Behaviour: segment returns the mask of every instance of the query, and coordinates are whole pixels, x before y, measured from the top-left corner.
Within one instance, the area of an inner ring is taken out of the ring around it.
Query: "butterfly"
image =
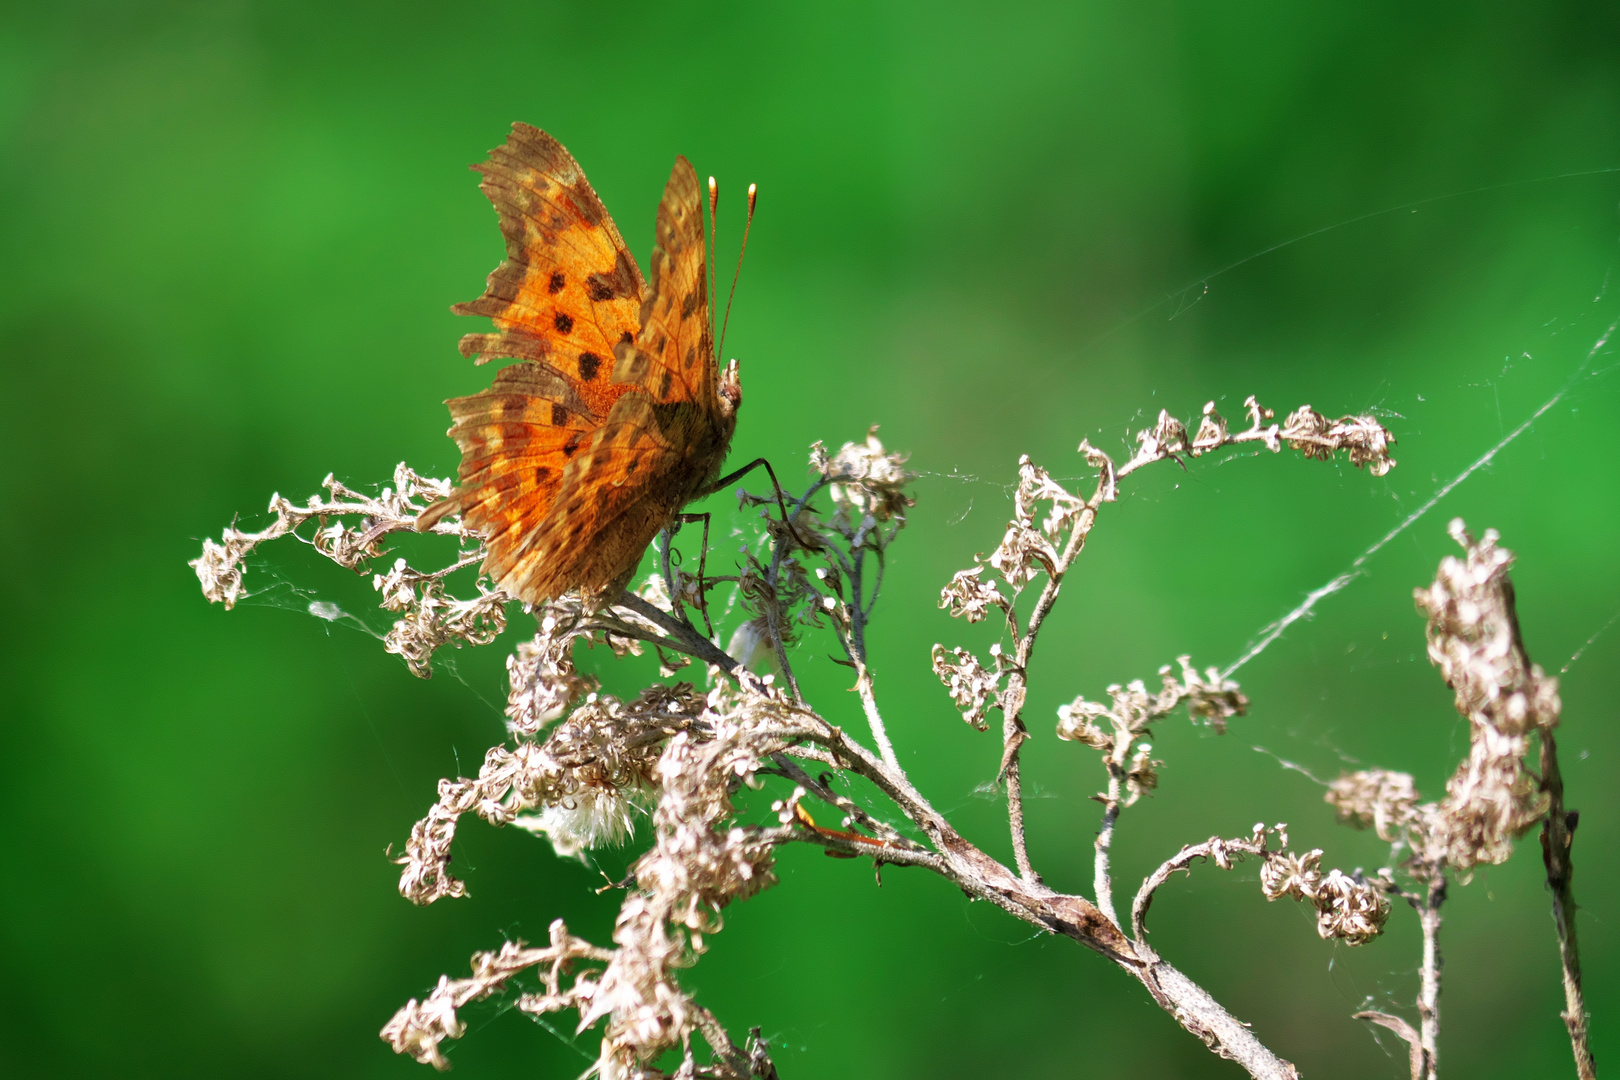
[[[509,359],[485,392],[449,400],[451,435],[462,452],[457,489],[419,515],[421,532],[455,512],[486,540],[484,571],[504,592],[536,606],[576,589],[591,604],[611,602],[633,574],[647,545],[694,499],[713,491],[737,422],[741,393],[736,360],[720,371],[715,354],[700,187],[691,162],[678,156],[658,208],[649,285],[578,163],[556,139],[532,126],[516,122],[506,142],[475,168],[497,213],[507,252],[480,298],[451,308],[457,314],[491,317],[496,331],[463,336],[459,351],[479,363]]]

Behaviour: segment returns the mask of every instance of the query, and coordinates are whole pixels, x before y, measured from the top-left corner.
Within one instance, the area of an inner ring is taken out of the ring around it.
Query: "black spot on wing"
[[[536,484],[544,484],[550,479],[553,474],[551,469],[544,466],[535,468],[534,477]]]
[[[621,336],[619,344],[633,344],[635,337],[634,333],[626,329]]]
[[[667,399],[669,395],[672,385],[672,372],[667,368],[663,371],[657,396],[661,399]]]
[[[575,431],[562,447],[562,452],[564,456],[570,458],[577,452],[582,441],[586,434],[584,431]]]
[[[614,296],[613,288],[593,275],[588,284],[588,295],[594,301],[605,301],[610,299]]]
[[[559,404],[553,403],[551,409],[551,424],[556,427],[560,427],[565,425],[569,414],[567,409],[563,406]]]
[[[565,284],[565,275],[560,271],[554,271],[550,277],[548,287],[548,292],[553,295],[561,291]]]
[[[581,354],[578,359],[578,367],[579,377],[584,381],[588,382],[594,379],[602,363],[602,358],[593,353],[587,352]]]
[[[572,317],[567,314],[559,311],[555,316],[554,321],[554,326],[559,333],[567,334],[571,331],[574,325],[574,321]]]

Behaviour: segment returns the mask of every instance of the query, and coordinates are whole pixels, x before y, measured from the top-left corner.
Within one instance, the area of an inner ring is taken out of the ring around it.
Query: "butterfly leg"
[[[796,542],[803,548],[811,548],[793,525],[785,505],[783,490],[768,459],[761,457],[716,481],[705,490],[700,497],[715,493],[727,487],[741,479],[756,468],[763,466],[770,477],[784,524],[793,535]]]
[[[700,564],[697,578],[698,586],[698,603],[709,638],[713,639],[714,633],[707,608],[707,598],[705,585],[706,557],[709,541],[710,513],[678,513],[673,520],[671,529],[666,531],[665,557],[668,558],[669,544],[673,537],[673,533],[681,525],[701,521],[703,526],[703,534],[700,552]]]

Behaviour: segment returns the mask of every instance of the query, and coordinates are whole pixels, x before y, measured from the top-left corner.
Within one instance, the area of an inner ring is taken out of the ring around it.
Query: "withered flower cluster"
[[[1557,680],[1528,659],[1520,639],[1508,571],[1515,557],[1498,545],[1499,535],[1490,529],[1476,542],[1459,518],[1450,523],[1449,533],[1465,550],[1464,558],[1443,558],[1433,584],[1414,592],[1417,607],[1428,619],[1428,655],[1455,693],[1456,708],[1470,723],[1470,751],[1448,783],[1444,799],[1422,804],[1410,774],[1373,769],[1345,775],[1331,784],[1326,797],[1344,822],[1374,828],[1379,838],[1404,846],[1410,853],[1405,864],[1414,877],[1425,881],[1448,870],[1465,875],[1479,864],[1501,864],[1511,855],[1513,842],[1543,818],[1548,798],[1525,760],[1535,735],[1557,728],[1561,706]]]
[[[1261,888],[1269,901],[1286,896],[1312,904],[1317,909],[1318,933],[1324,939],[1340,938],[1350,945],[1366,944],[1381,934],[1391,908],[1382,888],[1337,869],[1323,873],[1320,868],[1322,849],[1314,849],[1302,855],[1288,854],[1268,860],[1261,870]]]
[[[1402,1036],[1411,1046],[1413,1076],[1433,1078],[1437,1072],[1441,968],[1438,941],[1448,884],[1453,878],[1466,884],[1478,864],[1501,864],[1512,854],[1513,842],[1541,821],[1550,833],[1553,783],[1561,796],[1553,736],[1561,711],[1557,680],[1529,660],[1521,637],[1509,571],[1515,556],[1498,545],[1498,533],[1489,529],[1477,541],[1458,518],[1448,528],[1465,555],[1444,557],[1432,584],[1414,591],[1417,608],[1427,619],[1428,655],[1454,692],[1457,711],[1469,721],[1470,750],[1447,784],[1444,799],[1423,803],[1410,774],[1377,768],[1349,773],[1331,783],[1325,797],[1343,823],[1373,830],[1392,845],[1390,865],[1381,869],[1376,882],[1387,893],[1400,896],[1419,912],[1425,945],[1420,975],[1419,1028],[1383,1012],[1357,1014]],[[1569,895],[1568,850],[1570,834],[1560,819],[1555,839],[1543,836],[1564,974],[1567,1007],[1564,1013],[1580,1076],[1593,1076]],[[1538,740],[1543,774],[1538,777],[1525,759]],[[1410,880],[1410,886],[1399,884],[1397,872]]]
[[[450,481],[423,477],[402,463],[396,467],[392,485],[373,497],[354,491],[329,474],[322,483],[329,497],[312,497],[301,507],[275,493],[268,509],[276,519],[263,530],[250,533],[228,526],[219,543],[205,538],[202,554],[191,562],[207,599],[230,609],[246,595],[242,562],[262,544],[291,534],[340,566],[364,574],[373,560],[383,557],[382,541],[391,534],[413,532],[416,518],[426,506],[447,496],[452,487]],[[384,639],[386,652],[401,656],[414,674],[430,678],[432,654],[445,645],[482,645],[491,643],[505,629],[508,597],[479,581],[476,595],[462,600],[445,594],[445,578],[484,559],[482,540],[456,520],[436,524],[433,533],[454,536],[465,546],[451,564],[429,572],[414,570],[402,559],[396,559],[388,571],[372,575],[384,609],[399,616]],[[317,525],[308,536],[298,530],[311,520]]]

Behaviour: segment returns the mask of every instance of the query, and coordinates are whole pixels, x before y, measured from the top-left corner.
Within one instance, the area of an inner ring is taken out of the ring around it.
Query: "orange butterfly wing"
[[[576,161],[553,137],[521,122],[485,162],[473,168],[484,175],[479,185],[496,209],[508,257],[489,276],[485,293],[473,302],[453,306],[455,313],[492,317],[496,333],[464,335],[459,349],[480,363],[499,358],[521,360],[499,372],[489,391],[448,402],[454,423],[449,432],[463,452],[457,491],[422,514],[417,527],[424,530],[449,513],[458,513],[488,540],[489,555],[484,568],[498,581],[505,577],[525,538],[549,512],[567,463],[627,389],[611,381],[615,346],[636,336],[645,284],[613,222]]]
[[[612,220],[576,161],[555,139],[528,124],[517,123],[507,141],[474,169],[484,175],[480,186],[497,211],[508,257],[489,275],[485,293],[475,301],[453,306],[455,314],[491,316],[497,333],[464,335],[459,345],[462,354],[482,362],[499,358],[539,361],[578,379],[589,403],[604,415],[618,394],[610,388],[611,362],[616,346],[635,337],[645,290],[642,275]]]
[[[641,329],[635,340],[619,346],[613,379],[626,388],[584,451],[568,463],[553,509],[513,568],[512,580],[521,595],[553,596],[575,587],[596,598],[609,598],[629,580],[650,540],[717,476],[734,429],[736,396],[723,397],[713,351],[700,186],[690,162],[679,157],[659,206],[651,285],[640,311]]]
[[[460,488],[420,516],[419,530],[456,511],[487,540],[485,569],[505,591],[534,604],[577,588],[596,598],[613,594],[631,576],[648,542],[717,473],[735,423],[735,380],[730,398],[718,392],[709,314],[700,189],[689,161],[679,158],[659,209],[652,289],[647,289],[617,230],[574,159],[550,135],[518,123],[508,141],[477,169],[485,175],[480,185],[496,208],[509,253],[478,300],[452,308],[458,313],[491,316],[497,332],[463,337],[463,355],[522,360],[500,371],[489,391],[448,402],[455,423],[449,432],[461,448]]]

